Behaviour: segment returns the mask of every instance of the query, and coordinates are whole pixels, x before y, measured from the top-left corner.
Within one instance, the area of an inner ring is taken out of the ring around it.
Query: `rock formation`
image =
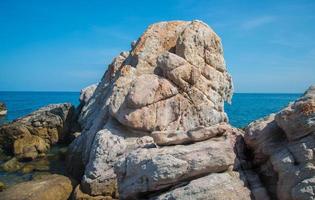
[[[242,153],[237,150],[242,144],[242,131],[234,128],[227,124],[227,117],[224,111],[224,101],[231,101],[233,89],[231,79],[226,69],[221,40],[209,26],[200,21],[173,21],[153,24],[149,27],[132,47],[129,52],[123,52],[115,58],[108,68],[92,95],[82,108],[78,120],[82,129],[81,135],[74,140],[70,146],[67,170],[82,182],[76,190],[78,195],[104,196],[123,199],[137,199],[141,198],[164,199],[208,199],[250,199],[250,193],[248,189],[241,169]],[[221,187],[216,192],[212,189],[217,186]]]
[[[79,96],[80,103],[83,106],[88,103],[89,99],[92,97],[97,86],[97,84],[93,84],[84,88],[80,91],[80,98]]]
[[[7,109],[5,104],[1,102],[0,103],[0,116],[3,116],[7,114]]]
[[[37,180],[28,181],[23,183],[21,183],[7,189],[0,193],[0,200],[67,200],[70,196],[73,188],[73,184],[71,180],[65,176],[57,175],[47,175]]]
[[[73,125],[74,113],[74,107],[68,103],[63,104],[52,104],[42,108],[24,117],[18,119],[8,124],[6,124],[0,127],[0,147],[4,149],[7,153],[12,154],[17,158],[23,160],[34,160],[37,156],[47,152],[51,145],[67,140],[71,131]]]
[[[295,101],[279,112],[253,122],[246,128],[245,141],[249,149],[253,166],[258,173],[269,194],[272,199],[287,200],[306,200],[315,198],[315,181],[314,177],[315,173],[315,159],[314,155],[315,149],[315,85],[309,88],[302,97]]]

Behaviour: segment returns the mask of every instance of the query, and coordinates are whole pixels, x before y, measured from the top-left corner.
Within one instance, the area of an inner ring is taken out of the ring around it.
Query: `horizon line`
[[[0,90],[0,92],[22,92],[20,93],[25,92],[25,93],[30,92],[34,92],[45,93],[43,92],[49,93],[47,92],[54,93],[67,93],[65,92],[72,93],[80,93],[80,91],[61,91],[63,90],[58,91],[50,90],[46,91],[38,90],[31,91],[25,90],[26,91],[22,90]],[[233,94],[302,94],[305,92],[233,92]]]

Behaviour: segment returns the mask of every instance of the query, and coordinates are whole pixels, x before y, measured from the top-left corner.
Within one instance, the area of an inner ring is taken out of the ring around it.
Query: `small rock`
[[[1,165],[1,167],[4,171],[9,172],[15,172],[19,170],[23,167],[23,164],[19,162],[17,158],[13,157],[13,158],[6,162]]]
[[[112,200],[114,199],[110,196],[91,196],[87,194],[82,192],[80,185],[77,185],[77,186],[74,191],[73,194],[73,200]]]
[[[82,104],[86,104],[92,96],[94,92],[97,87],[97,84],[93,84],[91,85],[86,87],[81,90],[79,99]]]
[[[5,184],[4,183],[0,181],[0,192],[4,190],[5,188]]]
[[[34,166],[34,170],[37,171],[49,171],[50,169],[50,161],[46,159],[42,159],[38,160],[32,163]]]
[[[48,175],[52,175],[52,173],[48,172],[34,172],[34,174],[32,176],[32,180],[39,180],[44,178],[48,176]]]
[[[34,165],[30,164],[25,164],[27,165],[24,165],[20,171],[24,174],[30,173],[34,171],[35,168]]]
[[[3,116],[7,114],[7,109],[5,104],[1,102],[0,103],[0,116]]]

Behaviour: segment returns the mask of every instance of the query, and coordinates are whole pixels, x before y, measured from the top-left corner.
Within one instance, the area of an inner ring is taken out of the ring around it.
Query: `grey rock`
[[[196,177],[216,172],[224,172],[234,165],[236,157],[234,153],[233,138],[232,136],[227,136],[225,137],[213,138],[213,139],[188,145],[187,146],[183,145],[170,146],[161,148],[139,149],[132,152],[119,162],[115,168],[115,171],[118,176],[120,198],[124,199],[141,197],[141,193],[152,192],[166,188],[180,182],[190,180]]]
[[[123,52],[112,61],[95,90],[93,94],[81,109],[78,120],[82,129],[81,135],[76,138],[69,147],[69,154],[67,158],[67,170],[74,176],[81,180],[81,186],[82,192],[92,195],[111,195],[115,197],[117,185],[123,188],[126,180],[131,186],[136,179],[122,178],[117,182],[117,176],[124,177],[122,173],[123,169],[117,169],[117,173],[113,173],[113,166],[127,155],[134,155],[130,152],[139,152],[139,159],[135,153],[135,160],[144,158],[147,151],[155,155],[155,151],[160,151],[161,163],[156,162],[156,167],[165,165],[165,170],[169,170],[170,177],[180,173],[188,179],[193,179],[190,174],[206,175],[211,172],[224,171],[234,164],[235,155],[232,144],[225,142],[224,135],[234,134],[231,127],[214,127],[218,124],[228,121],[224,108],[224,101],[230,101],[233,91],[232,80],[226,69],[223,57],[222,45],[220,39],[209,26],[200,21],[172,21],[152,24],[132,46],[130,52]],[[179,150],[187,152],[187,158],[178,155],[182,154],[176,147],[169,147],[168,155],[164,155],[163,148],[159,149],[156,144],[167,145],[194,143],[200,141],[200,146],[193,144]],[[204,157],[204,163],[200,160],[193,160],[197,163],[189,163],[187,159],[199,158],[195,151],[196,148]],[[140,176],[141,170],[134,162],[135,177]],[[168,159],[174,160],[174,166],[166,164]],[[180,166],[182,170],[178,170],[175,166]],[[180,133],[174,137],[172,133]],[[182,179],[178,178],[172,184]],[[191,167],[185,171],[185,167]],[[211,162],[209,157],[214,158]],[[170,184],[166,180],[166,185]],[[219,147],[220,143],[223,148]]]
[[[182,200],[188,200],[192,199],[197,200],[230,200],[243,199],[241,200],[249,199],[250,192],[247,188],[243,186],[244,183],[239,176],[239,174],[235,172],[225,172],[223,173],[213,173],[209,175],[193,180],[184,186],[180,186],[170,191],[154,197],[151,197],[150,200],[175,200],[173,199]]]
[[[300,98],[295,101],[275,115],[273,114],[263,119],[253,122],[246,128],[245,141],[253,157],[252,163],[258,172],[265,187],[270,195],[273,199],[288,200],[298,200],[314,199],[315,195],[313,191],[314,183],[313,179],[315,171],[314,161],[315,139],[315,133],[313,127],[314,110],[312,106],[314,102],[314,87],[310,87],[306,93]]]
[[[94,93],[95,90],[97,86],[97,84],[94,84],[90,85],[84,88],[80,91],[80,95],[79,99],[81,103],[86,104],[87,104],[87,103]]]
[[[277,123],[285,132],[289,140],[295,140],[305,136],[315,131],[315,84],[314,86],[310,86],[303,96],[294,102],[289,104],[286,108],[282,110],[277,114],[275,118]]]

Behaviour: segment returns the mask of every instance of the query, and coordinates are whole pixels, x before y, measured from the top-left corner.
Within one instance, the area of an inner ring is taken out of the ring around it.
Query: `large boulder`
[[[251,156],[253,166],[259,174],[269,194],[273,199],[288,200],[298,200],[315,199],[315,184],[314,186],[315,162],[314,152],[315,150],[315,97],[314,86],[311,86],[302,97],[291,103],[284,109],[277,113],[251,123],[246,129],[245,140]]]
[[[171,200],[176,199],[181,200],[187,200],[191,199],[198,200],[206,200],[204,199],[211,200],[242,200],[249,199],[250,193],[244,186],[238,173],[236,172],[228,172],[230,173],[224,172],[226,173],[213,173],[209,175],[193,180],[186,185],[183,185],[170,191],[160,194],[156,196],[150,197],[150,200]]]
[[[39,155],[44,153],[48,150],[50,146],[59,142],[63,142],[68,140],[74,118],[74,107],[69,103],[65,103],[63,104],[51,104],[45,107],[43,107],[26,116],[19,118],[12,122],[4,125],[0,127],[0,147],[4,149],[8,153],[15,155],[18,159],[35,159]]]
[[[296,101],[290,104],[284,109],[279,112],[276,116],[276,121],[279,126],[285,131],[286,135],[289,140],[296,140],[309,134],[315,131],[315,84],[307,90],[303,96]]]
[[[192,180],[196,177],[200,177],[212,173],[224,172],[233,167],[236,157],[234,152],[235,136],[231,135],[224,135],[226,136],[195,143],[188,145],[183,145],[169,146],[161,148],[138,149],[128,154],[127,157],[118,162],[115,171],[118,176],[120,198],[125,199],[134,199],[141,198],[141,194],[158,191],[164,189],[182,182]]]
[[[227,173],[226,182],[236,182],[230,188],[221,189],[224,191],[235,190],[234,196],[226,193],[226,199],[233,197],[243,197],[250,200],[247,183],[236,176],[227,176],[235,171],[241,171],[235,147],[242,136],[242,131],[233,128],[227,124],[228,119],[224,109],[224,102],[231,100],[233,90],[231,78],[227,71],[223,55],[221,40],[209,26],[200,21],[172,21],[152,24],[133,45],[130,51],[120,53],[109,66],[93,94],[82,108],[78,119],[82,129],[81,135],[74,140],[70,146],[67,161],[67,169],[74,176],[81,180],[80,190],[84,193],[94,196],[110,196],[117,198],[117,186],[120,192],[120,198],[141,198],[152,192],[157,193],[172,191],[171,186],[176,186],[213,173]],[[213,199],[224,199],[224,193],[220,198],[217,194],[212,193]],[[201,191],[200,196],[206,195],[211,193]],[[194,197],[198,197],[198,191],[194,190]],[[210,190],[212,186],[205,186],[205,190]]]
[[[68,178],[64,176],[60,175],[47,175],[37,180],[28,181],[26,182],[20,183],[9,188],[0,193],[0,200],[56,200],[67,200],[70,196],[74,186],[72,181]]]

